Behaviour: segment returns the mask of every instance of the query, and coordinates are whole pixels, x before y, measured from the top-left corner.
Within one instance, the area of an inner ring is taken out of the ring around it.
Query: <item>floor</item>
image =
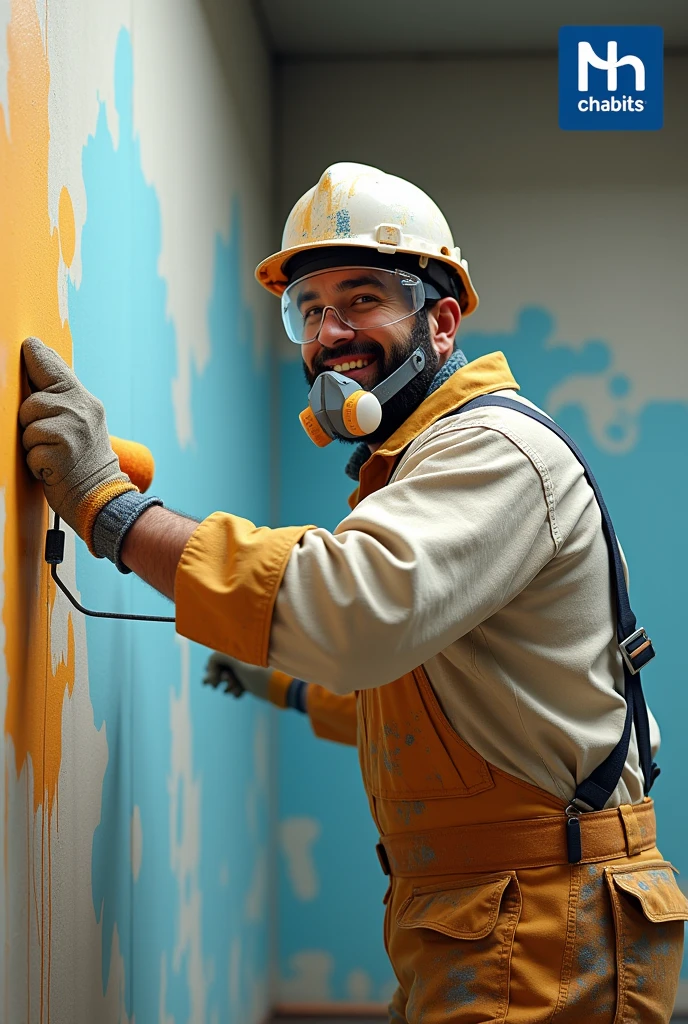
[[[374,1017],[363,1017],[359,1016],[355,1017],[330,1016],[326,1017],[295,1017],[279,1015],[273,1018],[271,1024],[385,1024],[387,1017],[378,1016]]]
[[[274,1024],[380,1024],[385,1019],[380,1017],[372,1018],[367,1018],[357,1017],[355,1018],[331,1017],[324,1018],[320,1017],[297,1018],[280,1016],[273,1019]],[[688,1017],[682,1016],[680,1017],[673,1017],[671,1024],[688,1024]]]
[[[295,1017],[279,1015],[273,1018],[271,1024],[384,1024],[387,1020],[387,1016],[363,1017],[359,1016],[355,1017],[330,1016],[326,1017]]]

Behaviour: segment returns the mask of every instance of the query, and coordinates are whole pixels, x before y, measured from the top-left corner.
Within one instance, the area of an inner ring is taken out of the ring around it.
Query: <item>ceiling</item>
[[[673,51],[688,49],[688,1],[679,0],[636,0],[580,0],[574,5],[554,0],[382,0],[252,0],[274,54],[280,57],[386,57],[402,55],[457,54],[554,53],[557,48],[557,32],[561,25],[654,24],[664,27],[666,50]]]

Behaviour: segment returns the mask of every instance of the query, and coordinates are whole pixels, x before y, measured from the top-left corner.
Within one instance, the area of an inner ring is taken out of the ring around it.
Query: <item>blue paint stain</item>
[[[477,998],[477,993],[473,986],[476,980],[477,973],[475,967],[464,966],[450,968],[447,975],[446,1001],[452,1009],[473,1004]]]
[[[410,825],[412,816],[419,816],[425,812],[425,803],[418,801],[401,801],[396,808],[396,813],[404,825]]]
[[[401,767],[398,761],[398,756],[401,748],[397,747],[392,749],[383,748],[383,763],[385,768],[390,774],[401,775]]]
[[[411,746],[415,741],[415,738],[413,734],[409,733],[407,733],[405,738],[405,742],[407,746]]]
[[[132,125],[132,55],[129,35],[123,31],[118,39],[115,73],[120,140],[114,149],[102,103],[95,132],[82,153],[88,212],[82,236],[83,276],[79,289],[69,289],[69,307],[77,373],[105,403],[111,432],[149,444],[156,458],[156,491],[171,506],[200,517],[223,507],[264,524],[269,519],[268,475],[256,473],[256,464],[268,464],[269,439],[264,407],[268,378],[254,366],[252,317],[241,296],[241,224],[239,203],[234,203],[231,235],[216,242],[214,289],[209,308],[198,313],[207,318],[213,351],[203,375],[193,375],[191,399],[196,446],[182,452],[177,444],[170,385],[177,373],[175,329],[166,314],[167,286],[158,273],[161,239],[160,209],[155,191],[145,181]],[[177,821],[171,823],[168,784],[170,768],[170,696],[179,692],[180,654],[171,626],[87,621],[90,692],[96,728],[106,727],[108,758],[102,794],[102,817],[93,839],[92,886],[94,908],[102,926],[102,990],[106,990],[115,924],[125,965],[125,1011],[140,1021],[158,1020],[161,956],[167,960],[166,1012],[179,1021],[190,1015],[186,953],[175,971],[173,957],[180,908],[178,884],[170,865],[171,824],[178,837],[186,807],[182,803]],[[247,826],[246,794],[253,780],[253,735],[265,713],[255,702],[231,702],[199,686],[207,651],[191,644],[190,702],[194,778],[201,784],[199,885],[202,898],[202,956],[216,965],[208,990],[208,1016],[234,1023],[250,1019],[250,977],[268,970],[267,922],[246,922],[243,903],[261,848],[267,840],[268,810],[264,797],[254,808],[256,833]],[[77,578],[86,605],[167,615],[170,605],[132,577],[124,577],[77,546]],[[242,942],[242,975],[237,1017],[230,1008],[226,971],[231,943]],[[130,820],[133,804],[140,807],[143,836],[141,872],[135,884],[130,869]],[[221,883],[222,866],[231,865],[228,884]]]
[[[654,947],[646,931],[638,937],[631,947],[632,952],[629,957],[629,961],[636,964],[641,964],[648,965],[651,963]],[[653,926],[648,924],[648,928]]]
[[[415,846],[410,853],[410,859],[413,864],[425,866],[432,863],[436,858],[436,853],[433,848],[426,843],[422,842]]]
[[[615,957],[613,928],[609,912],[605,881],[599,867],[590,864],[587,869],[587,880],[581,886],[576,909],[576,925],[575,968],[567,999],[567,1004],[577,1006],[579,1014],[588,1013],[596,1017],[607,1015],[611,1010],[615,996]]]
[[[627,421],[619,420],[615,422],[611,422],[605,426],[605,432],[610,441],[614,443],[623,443],[627,433],[628,427]]]
[[[631,382],[627,376],[619,374],[610,379],[608,387],[610,394],[614,397],[619,398],[626,397],[631,392]]]
[[[607,950],[590,944],[586,944],[581,946],[578,952],[578,965],[581,973],[594,973],[602,976],[605,975],[610,965],[610,958]]]
[[[349,237],[351,233],[350,216],[348,209],[342,209],[336,211],[335,233],[337,238],[345,237]]]

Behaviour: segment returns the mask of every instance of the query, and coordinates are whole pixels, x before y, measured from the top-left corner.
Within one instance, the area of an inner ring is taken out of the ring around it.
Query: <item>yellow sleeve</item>
[[[248,520],[224,512],[216,512],[201,523],[191,536],[182,554],[175,576],[176,629],[178,633],[210,648],[223,651],[249,664],[266,666],[274,604],[290,554],[311,526],[277,528],[257,527]]]
[[[340,695],[331,692],[317,684],[308,684],[306,706],[309,718],[315,735],[321,738],[353,746],[357,746],[357,703],[355,693]]]
[[[267,699],[273,704],[281,709],[287,708],[287,699],[288,693],[294,678],[278,670],[273,670],[268,682],[268,692]]]
[[[306,711],[315,735],[320,738],[352,746],[357,746],[357,706],[355,693],[344,695],[337,695],[316,684],[306,683]],[[268,700],[279,708],[286,708],[288,692],[294,678],[278,670],[274,670],[269,681]]]

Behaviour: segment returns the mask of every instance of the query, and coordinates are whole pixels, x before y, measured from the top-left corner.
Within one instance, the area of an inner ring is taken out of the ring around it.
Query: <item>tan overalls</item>
[[[391,880],[385,897],[384,943],[400,984],[390,1006],[390,1021],[414,1024],[501,1022],[508,1024],[627,1024],[668,1024],[679,979],[688,902],[676,885],[673,870],[656,849],[653,801],[583,816],[583,862],[571,865],[567,861],[564,803],[490,765],[457,735],[440,708],[422,667],[386,686],[343,697],[311,685],[308,692],[308,713],[318,736],[358,745],[365,787],[381,840],[377,853]]]

